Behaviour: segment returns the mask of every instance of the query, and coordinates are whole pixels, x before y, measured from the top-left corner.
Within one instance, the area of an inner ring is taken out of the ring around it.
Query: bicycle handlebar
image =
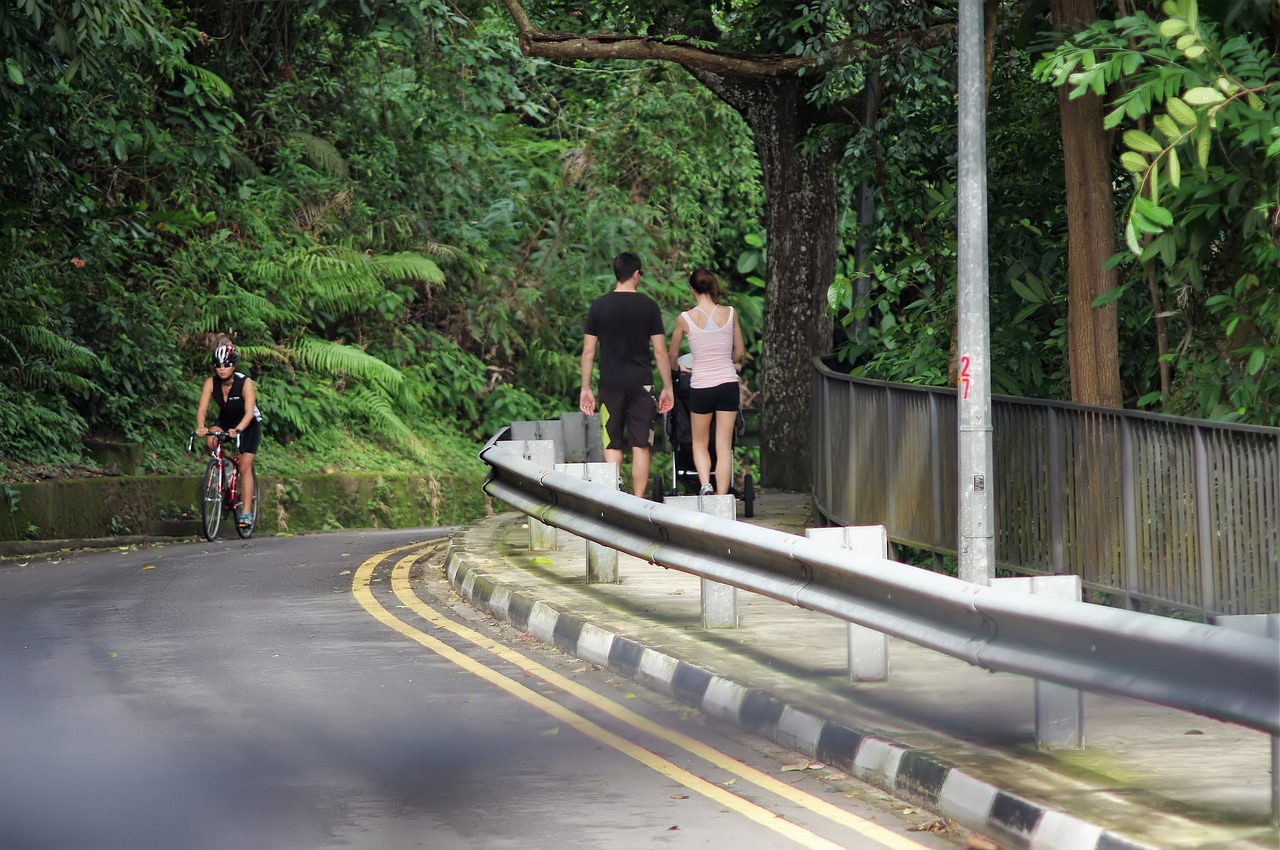
[[[203,435],[191,430],[187,452],[193,451],[196,438],[215,437],[222,443],[228,443],[234,441],[236,449],[239,450],[241,435],[238,433],[233,439],[226,431],[218,430],[209,430]]]

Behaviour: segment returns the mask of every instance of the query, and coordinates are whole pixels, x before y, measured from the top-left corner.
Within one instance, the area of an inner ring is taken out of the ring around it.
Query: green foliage
[[[1195,0],[1167,0],[1160,21],[1141,13],[1115,22],[1099,22],[1046,57],[1037,68],[1038,75],[1059,85],[1073,85],[1072,96],[1088,91],[1111,96],[1105,126],[1123,130],[1120,164],[1133,177],[1125,230],[1126,246],[1142,267],[1157,268],[1172,325],[1183,333],[1183,342],[1169,358],[1179,378],[1165,409],[1208,417],[1271,424],[1280,423],[1280,329],[1275,319],[1280,309],[1280,65],[1268,40],[1254,30],[1231,33],[1202,14]]]
[[[81,439],[104,436],[145,441],[148,470],[184,468],[181,452],[214,335],[231,334],[258,389],[273,471],[338,457],[363,468],[424,464],[447,446],[458,464],[474,463],[474,444],[510,421],[555,415],[576,395],[582,322],[588,302],[611,287],[610,260],[621,249],[641,254],[647,288],[670,318],[689,302],[688,272],[705,265],[720,274],[754,355],[761,350],[765,260],[760,171],[753,141],[740,117],[674,65],[531,62],[522,56],[505,12],[436,0],[314,0],[298,3],[0,0],[5,121],[0,138],[0,464],[81,462]],[[1172,356],[1181,382],[1169,409],[1274,420],[1277,328],[1275,239],[1274,62],[1257,42],[1186,14],[1184,31],[1093,30],[1094,68],[1117,98],[1111,109],[1144,167],[1132,207],[1144,262],[1161,263],[1163,286],[1185,341]],[[542,4],[538,10],[583,31],[641,25],[652,37],[750,53],[781,51],[832,64],[812,92],[833,116],[851,116],[873,70],[889,93],[875,127],[833,125],[825,142],[846,147],[839,177],[846,198],[866,179],[878,187],[877,219],[862,229],[846,214],[841,234],[849,248],[832,301],[844,334],[837,351],[853,369],[881,378],[945,384],[954,316],[955,181],[952,41],[895,37],[854,64],[846,61],[873,32],[925,33],[950,12],[931,4],[754,2],[728,10],[696,3],[627,1],[620,5]],[[1027,53],[1002,50],[990,99],[991,261],[994,375],[1001,392],[1055,396],[1065,387],[1065,239],[1061,198],[1027,162],[1056,166],[1053,94],[1032,82]],[[1136,270],[1120,291],[1128,381],[1138,395],[1151,389],[1150,316]],[[854,304],[852,247],[865,238],[873,251],[871,298]],[[1118,35],[1136,39],[1141,56],[1112,63],[1101,43]],[[1207,162],[1198,160],[1205,125],[1212,138]]]
[[[875,187],[875,221],[861,226],[850,211],[844,214],[842,230],[846,251],[827,301],[838,323],[834,355],[851,373],[883,380],[940,385],[950,384],[955,326],[956,228],[956,117],[954,87],[949,80],[956,59],[952,46],[940,45],[926,50],[913,44],[883,57],[876,65],[841,71],[840,90],[860,93],[874,70],[886,92],[875,124],[860,127],[844,150],[846,196],[856,199],[863,181]],[[1069,390],[1065,364],[1066,324],[1065,212],[1060,192],[1046,191],[1046,176],[1062,173],[1054,97],[1028,79],[1030,57],[1024,50],[1010,49],[998,53],[988,105],[987,133],[989,308],[993,388],[1001,394],[1064,398]],[[870,296],[860,302],[854,298],[859,273],[867,273]],[[864,271],[855,265],[855,245],[866,242],[869,259]]]

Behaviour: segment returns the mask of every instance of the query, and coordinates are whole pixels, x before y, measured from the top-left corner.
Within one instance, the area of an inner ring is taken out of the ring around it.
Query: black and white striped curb
[[[840,770],[1004,843],[1024,850],[1153,850],[1148,845],[1135,843],[1090,823],[1012,795],[934,759],[928,754],[822,718],[786,703],[763,690],[747,687],[593,624],[589,620],[533,598],[484,572],[451,546],[446,566],[447,577],[458,593],[478,609],[566,653],[652,687],[712,717],[730,721],[761,736]]]

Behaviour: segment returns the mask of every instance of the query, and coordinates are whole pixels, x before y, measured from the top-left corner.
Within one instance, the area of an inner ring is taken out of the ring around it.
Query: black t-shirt
[[[652,335],[665,335],[661,313],[657,304],[650,297],[637,292],[613,291],[594,300],[589,309],[584,329],[586,334],[597,337],[600,357],[599,386],[603,388],[632,388],[653,384]]]

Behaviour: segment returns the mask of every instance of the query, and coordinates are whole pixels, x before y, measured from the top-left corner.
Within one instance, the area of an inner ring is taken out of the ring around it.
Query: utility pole
[[[975,584],[990,585],[994,577],[994,531],[988,282],[986,154],[985,141],[985,79],[983,37],[984,14],[983,0],[959,0],[958,146],[958,376],[959,578]]]

